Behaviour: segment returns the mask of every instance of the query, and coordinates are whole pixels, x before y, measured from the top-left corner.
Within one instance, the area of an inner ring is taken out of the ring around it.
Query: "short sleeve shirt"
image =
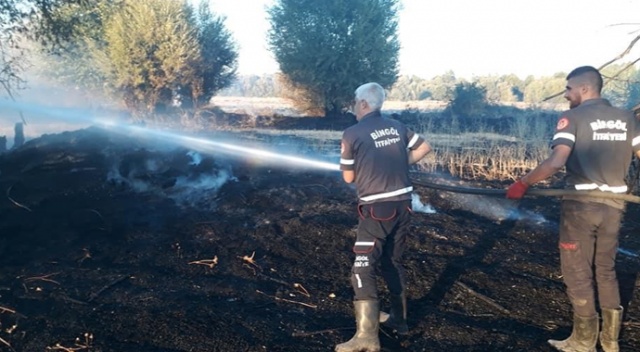
[[[633,153],[640,149],[640,127],[632,112],[612,107],[607,100],[599,98],[585,101],[575,108],[564,112],[558,120],[552,143],[553,147],[560,145],[567,145],[573,149],[566,163],[568,185],[578,190],[597,190],[616,193],[624,193],[628,190],[625,179]]]
[[[355,183],[360,205],[386,201],[398,201],[410,199],[413,188],[409,176],[408,150],[412,150],[424,143],[424,139],[400,122],[395,120],[383,117],[379,111],[375,111],[363,117],[356,125],[350,127],[344,131],[341,143],[341,153],[340,170],[355,170]]]

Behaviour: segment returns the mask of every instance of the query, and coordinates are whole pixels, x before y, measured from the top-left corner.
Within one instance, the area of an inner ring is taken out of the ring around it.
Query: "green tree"
[[[216,92],[231,85],[237,74],[237,48],[231,36],[224,23],[224,18],[215,16],[211,11],[207,2],[202,1],[199,6],[198,12],[191,17],[192,25],[196,30],[201,59],[194,61],[195,65],[192,77],[186,79],[190,83],[183,89],[186,94],[190,94],[195,105],[206,104]]]
[[[224,19],[214,15],[204,0],[196,10],[188,1],[174,0],[121,0],[117,2],[106,0],[96,0],[88,6],[71,5],[58,9],[54,14],[60,23],[75,23],[73,39],[63,44],[64,49],[47,68],[56,79],[73,83],[84,88],[98,88],[123,99],[128,108],[140,112],[151,112],[174,103],[178,97],[184,107],[192,107],[208,102],[213,95],[221,89],[230,85],[236,75],[237,55],[235,44],[224,25]]]
[[[56,9],[52,14],[52,18],[59,26],[72,28],[72,33],[66,37],[64,41],[58,41],[56,47],[44,46],[44,55],[40,55],[40,61],[36,68],[40,74],[51,78],[60,83],[73,85],[79,88],[93,90],[107,89],[108,93],[114,93],[107,88],[113,87],[108,80],[107,74],[110,70],[110,61],[106,54],[107,44],[105,37],[105,23],[116,12],[122,10],[123,0],[116,1],[92,0],[81,3],[67,4]]]
[[[327,115],[337,114],[345,107],[349,105],[356,87],[369,81],[376,81],[388,90],[397,79],[398,69],[398,57],[400,45],[397,35],[397,23],[398,0],[278,0],[268,10],[271,26],[269,33],[269,45],[289,85],[295,90],[304,91],[305,100],[316,107],[323,109]]]
[[[563,92],[566,86],[566,73],[561,72],[549,77],[542,77],[533,79],[532,77],[528,77],[525,81],[526,84],[523,92],[524,94],[524,101],[528,103],[541,103],[545,99],[558,93],[559,92]],[[561,94],[548,102],[559,103],[565,102]]]
[[[29,51],[23,46],[22,39],[35,39],[44,44],[52,46],[72,36],[73,30],[72,23],[63,24],[58,22],[54,14],[58,7],[75,4],[82,4],[92,0],[0,0],[0,85],[10,97],[18,90],[24,87],[25,80],[22,76],[27,66]]]
[[[105,39],[107,43],[107,56],[111,65],[107,74],[118,91],[122,93],[126,104],[130,109],[152,112],[161,104],[171,101],[173,91],[184,85],[188,85],[196,66],[200,65],[200,50],[194,29],[189,25],[185,2],[179,1],[142,0],[126,0],[122,9],[109,18],[105,24]]]
[[[487,92],[486,88],[480,85],[476,82],[464,82],[456,84],[456,85],[453,91],[453,97],[450,101],[448,107],[449,110],[452,114],[463,117],[469,117],[481,115],[486,111],[488,104],[486,96]]]
[[[613,105],[629,109],[638,104],[638,91],[640,72],[634,65],[628,64],[616,64],[608,66],[601,71],[604,81],[603,96],[609,100]]]
[[[450,70],[443,74],[435,77],[431,80],[427,86],[427,90],[431,92],[432,99],[436,100],[445,101],[452,99],[453,95],[454,88],[458,82],[454,72]]]

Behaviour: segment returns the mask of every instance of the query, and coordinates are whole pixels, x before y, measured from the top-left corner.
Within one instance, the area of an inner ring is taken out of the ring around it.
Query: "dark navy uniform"
[[[595,278],[601,308],[616,309],[620,306],[619,288],[614,266],[618,245],[618,233],[624,209],[624,201],[602,198],[571,197],[565,196],[562,203],[559,245],[560,249],[563,278],[575,313],[581,316],[588,317],[596,315],[595,307],[593,267],[595,266]],[[566,145],[573,149],[566,162],[567,180],[568,187],[578,190],[598,190],[604,192],[627,193],[627,186],[625,180],[633,153],[640,149],[640,131],[634,115],[630,112],[612,107],[607,100],[599,98],[584,101],[577,107],[562,114],[558,122],[556,132],[551,146]]]
[[[342,139],[342,146],[340,166],[342,170],[355,170],[355,182],[357,191],[359,220],[356,242],[353,249],[355,256],[351,279],[355,294],[355,300],[377,300],[376,267],[380,264],[382,273],[391,294],[399,295],[404,291],[405,285],[404,269],[400,262],[405,246],[411,210],[411,194],[413,189],[409,176],[408,149],[417,149],[425,140],[398,121],[383,117],[378,110],[366,115],[355,125],[345,130]]]

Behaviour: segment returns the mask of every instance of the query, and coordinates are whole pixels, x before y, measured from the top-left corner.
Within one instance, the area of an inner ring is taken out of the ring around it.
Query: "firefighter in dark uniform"
[[[599,336],[601,346],[605,352],[619,351],[618,339],[623,310],[620,304],[619,288],[615,270],[615,259],[618,247],[618,234],[625,205],[623,201],[607,198],[576,196],[565,196],[562,201],[559,234],[559,245],[562,275],[573,310],[573,331],[569,338],[562,340],[548,340],[551,345],[561,351],[595,351]],[[563,113],[558,121],[552,144],[553,150],[550,156],[533,170],[509,187],[506,198],[519,199],[525,194],[528,186],[551,176],[566,166],[566,184],[574,190],[591,190],[614,193],[627,193],[625,179],[633,154],[640,156],[640,126],[631,112],[612,107],[609,102],[601,97],[602,77],[596,68],[585,66],[575,69],[568,76],[564,97],[570,102],[570,110]],[[596,308],[596,293],[602,315],[602,328],[599,335],[599,317]]]
[[[425,140],[398,121],[383,117],[380,111],[385,98],[385,90],[378,83],[366,83],[355,90],[354,112],[358,123],[344,131],[341,143],[341,155],[340,168],[347,183],[355,182],[358,199],[359,221],[354,249],[355,259],[352,269],[351,281],[355,292],[354,303],[357,331],[353,338],[345,343],[337,345],[335,350],[339,352],[364,351],[380,351],[378,333],[380,314],[376,282],[376,267],[380,266],[381,272],[390,292],[391,312],[382,323],[402,334],[409,333],[406,321],[406,303],[404,270],[401,263],[410,219],[412,186],[409,176],[409,166],[423,158],[432,149]]]

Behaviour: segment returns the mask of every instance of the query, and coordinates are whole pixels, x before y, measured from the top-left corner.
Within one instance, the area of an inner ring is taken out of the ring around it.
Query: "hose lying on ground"
[[[596,191],[584,191],[564,189],[541,189],[529,188],[524,196],[583,196],[614,199],[617,199],[640,204],[640,197],[630,194],[625,194],[611,193]],[[487,189],[446,185],[423,181],[413,179],[412,182],[414,185],[424,187],[452,192],[460,193],[495,196],[506,196],[506,189]]]

